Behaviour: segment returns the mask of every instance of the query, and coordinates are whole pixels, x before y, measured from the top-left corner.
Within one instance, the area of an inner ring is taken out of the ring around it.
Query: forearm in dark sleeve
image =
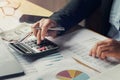
[[[54,20],[61,26],[65,27],[66,30],[70,28],[72,26],[77,24],[78,23],[82,20],[89,16],[92,12],[96,10],[96,7],[97,9],[100,5],[101,4],[101,0],[70,0],[66,6],[62,9],[58,11],[53,13],[54,14],[49,17]]]

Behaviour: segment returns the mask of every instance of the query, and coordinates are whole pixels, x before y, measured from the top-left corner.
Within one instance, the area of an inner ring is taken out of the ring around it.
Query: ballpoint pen
[[[53,31],[51,30],[56,31],[64,31],[65,30],[64,27],[52,27],[47,29],[49,30]],[[32,32],[29,33],[19,40],[19,42],[21,42],[27,38],[28,37],[32,35],[34,33]],[[35,27],[35,29],[40,30],[42,29],[39,27]]]
[[[50,27],[52,28],[48,28],[48,30],[52,30],[59,31],[64,31],[66,29],[63,27]],[[35,29],[41,30],[41,28],[39,27],[35,27]]]

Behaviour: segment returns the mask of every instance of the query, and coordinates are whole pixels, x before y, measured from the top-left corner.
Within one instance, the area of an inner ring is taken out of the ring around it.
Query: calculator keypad
[[[24,41],[25,45],[26,45],[36,52],[37,53],[45,51],[47,51],[54,48],[55,47],[57,46],[50,41],[46,39],[42,41],[38,46],[37,41],[38,40],[33,40],[25,42]]]
[[[22,42],[18,42],[10,43],[9,46],[14,49],[14,50],[22,55],[27,56],[31,56],[34,57],[32,56],[42,57],[52,54],[58,51],[59,47],[58,45],[52,42],[47,39],[44,39],[38,46],[37,41],[38,40],[31,38],[33,39],[26,40]]]

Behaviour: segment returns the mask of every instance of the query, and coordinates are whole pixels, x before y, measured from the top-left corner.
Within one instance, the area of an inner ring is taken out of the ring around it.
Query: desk
[[[21,56],[20,56],[15,52],[13,50],[13,53],[19,61],[23,67],[24,69],[28,78],[25,77],[27,76],[23,76],[23,78],[19,78],[19,77],[15,80],[30,80],[30,79],[34,80],[36,78],[34,77],[42,78],[39,80],[56,80],[56,74],[61,71],[65,69],[70,69],[79,70],[86,73],[91,77],[99,73],[89,68],[75,62],[72,57],[74,57],[74,54],[76,54],[78,55],[79,52],[78,49],[76,52],[73,52],[81,46],[82,42],[83,44],[86,43],[86,44],[83,46],[88,46],[87,44],[87,40],[90,39],[91,41],[91,36],[94,36],[96,39],[96,37],[101,40],[105,39],[106,38],[102,36],[89,30],[85,29],[81,29],[80,31],[77,31],[68,35],[62,36],[54,40],[53,41],[57,43],[61,46],[61,51],[51,56],[50,56],[36,60],[37,61],[28,62],[29,58],[25,58]],[[32,3],[26,0],[21,0],[21,5],[18,10],[19,11],[23,14],[39,15],[44,16],[49,16],[53,13]],[[59,59],[54,58],[52,57],[59,57]],[[29,74],[28,76],[27,74],[28,72]],[[86,42],[85,42],[84,42],[85,39]],[[53,62],[52,63],[52,64],[49,63]],[[37,74],[39,76],[36,76]],[[55,71],[56,73],[53,72]],[[91,45],[90,47],[92,47]],[[94,43],[95,45],[95,42]],[[76,47],[77,45],[77,48]],[[44,78],[46,79],[43,79]]]

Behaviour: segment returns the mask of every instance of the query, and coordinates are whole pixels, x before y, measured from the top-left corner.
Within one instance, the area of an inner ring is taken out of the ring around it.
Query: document
[[[61,54],[63,52],[57,53],[46,57],[41,59],[41,60],[36,61],[35,66],[39,74],[42,78],[44,80],[58,80],[62,78],[64,79],[62,80],[66,80],[67,77],[68,79],[69,80],[79,80],[83,78],[78,77],[77,77],[78,75],[75,76],[75,73],[78,72],[84,73],[86,77],[83,77],[87,79],[83,79],[86,80],[90,77],[94,76],[95,74],[99,74],[98,73],[94,71],[79,64],[73,59],[68,57],[66,57],[63,55],[61,55]],[[68,55],[70,53],[66,51]],[[71,78],[69,74],[71,73]]]
[[[0,32],[2,32],[10,30],[15,28],[20,24],[18,20],[17,20],[13,17],[5,17],[7,16],[0,18],[0,24],[1,22],[0,27]]]
[[[69,34],[67,34],[63,36],[59,37],[55,39],[50,39],[54,42],[57,43],[60,47],[60,51],[54,54],[44,57],[32,62],[29,62],[30,58],[26,58],[14,52],[15,53],[13,53],[23,66],[25,70],[25,73],[28,74],[26,77],[24,77],[25,79],[26,80],[26,78],[29,79],[32,75],[33,73],[33,77],[35,77],[34,74],[38,74],[37,79],[44,80],[58,80],[64,76],[60,76],[59,74],[63,72],[82,72],[85,76],[86,78],[95,76],[99,74],[99,72],[103,72],[114,67],[119,64],[119,60],[114,60],[110,58],[109,60],[103,60],[105,61],[95,58],[94,58],[88,55],[90,50],[95,43],[99,41],[107,39],[107,38],[103,36],[89,30],[82,28],[84,29],[79,30]],[[79,60],[78,61],[83,63],[87,65],[80,64],[73,59]],[[74,78],[73,80],[80,80],[78,75],[78,77]],[[15,79],[18,80],[24,80],[22,76],[21,78]],[[63,78],[68,78],[68,76],[66,77]],[[69,76],[69,79],[68,80],[71,78]],[[65,80],[67,79],[62,79]]]
[[[11,55],[9,55],[10,53],[7,49],[5,44],[0,38],[0,60],[1,58],[0,63],[3,62],[1,63],[11,60]],[[6,59],[6,57],[7,57],[7,58]]]
[[[90,49],[99,41],[101,41],[107,39],[107,38],[99,34],[89,30],[82,28],[84,29],[79,30],[69,34],[63,36],[58,38],[58,39],[55,40],[56,43],[59,43],[60,46],[61,44],[62,50],[68,50],[71,54],[72,52],[71,57],[72,57],[78,60],[78,61],[83,63],[90,67],[95,69],[95,71],[102,72],[117,65],[119,62],[120,61],[112,58],[108,58],[108,60],[103,60],[96,58],[92,58],[94,57],[89,56]]]
[[[37,80],[36,78],[40,78],[37,74],[36,76],[34,75],[39,73],[38,72],[36,68],[34,66],[34,60],[31,59],[31,58],[23,56],[18,53],[17,53],[12,49],[8,47],[8,50],[16,57],[18,61],[22,66],[24,70],[25,75],[22,76],[9,79],[10,80],[30,80],[31,77],[31,80],[32,80],[36,79]],[[33,78],[34,78],[35,79],[33,79]]]
[[[0,15],[0,24],[1,22],[0,27],[0,33],[14,29],[20,25],[21,24],[19,20],[19,18],[23,15],[18,11],[17,10],[13,16],[10,16]]]
[[[13,16],[10,16],[0,15],[0,37],[4,40],[9,41],[7,42],[14,41],[21,39],[21,37],[22,37],[28,33],[29,32],[31,32],[31,25],[33,24],[24,23],[26,22],[21,23],[19,20],[19,19],[22,15],[23,14],[18,11],[17,10]]]
[[[0,32],[0,37],[4,40],[9,42],[14,41],[20,40],[22,38],[27,34],[30,32],[31,32],[31,24],[25,23],[21,23],[14,28],[6,31],[6,30],[1,33]],[[12,24],[13,24],[13,23],[12,22]],[[7,30],[7,27],[6,28]]]
[[[116,60],[116,61],[111,58],[106,59],[108,60],[103,60],[89,56],[90,48],[91,50],[92,46],[94,46],[97,41],[99,41],[99,39],[97,39],[94,37],[91,38],[82,42],[80,43],[82,44],[77,44],[76,46],[72,46],[70,49],[71,52],[73,52],[73,57],[78,60],[90,66],[91,67],[92,67],[101,72],[105,71],[105,70],[113,67],[119,63],[120,62]]]
[[[44,79],[41,77],[40,77],[38,73],[33,73],[35,74],[32,74],[28,76],[29,75],[19,78],[16,79],[17,80],[46,80]],[[14,79],[10,79],[13,80],[14,80]]]
[[[120,65],[117,65],[117,66],[104,72],[100,74],[95,77],[90,78],[89,80],[120,80]]]
[[[85,78],[93,77],[96,74],[100,74],[90,69],[85,67],[85,66],[79,64],[70,56],[69,56],[71,53],[67,51],[61,51],[59,52],[54,54],[38,59],[34,61],[33,62],[31,58],[27,58],[23,56],[22,56],[15,52],[13,53],[18,60],[20,62],[24,69],[25,73],[25,75],[20,77],[9,79],[10,80],[59,80],[59,78],[57,74],[64,71],[64,70],[69,71],[70,71],[72,76],[72,72],[75,76],[75,73],[73,72],[81,72],[85,73],[86,77]],[[78,77],[74,78],[76,79],[74,80],[78,80],[81,79]],[[75,78],[79,78],[79,79],[77,79]]]

